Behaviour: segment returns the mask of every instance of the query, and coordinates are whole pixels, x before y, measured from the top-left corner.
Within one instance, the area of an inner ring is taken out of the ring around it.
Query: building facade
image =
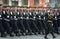
[[[4,5],[15,6],[22,6],[27,5],[28,7],[28,0],[0,0],[0,3]],[[54,0],[49,0],[49,2],[50,4],[48,5],[53,6],[54,2]],[[38,6],[38,0],[34,0],[34,6]],[[60,7],[60,0],[58,0],[59,5]]]

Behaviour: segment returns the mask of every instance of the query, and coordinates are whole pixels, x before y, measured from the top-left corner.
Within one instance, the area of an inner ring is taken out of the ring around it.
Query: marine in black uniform
[[[58,10],[57,14],[58,22],[57,20],[58,24],[58,27],[60,27],[60,11]]]
[[[2,12],[2,23],[6,36],[7,34],[8,29],[9,31],[8,27],[9,28],[7,24],[7,19],[6,19],[8,14],[7,13],[4,9]]]
[[[2,16],[0,14],[0,29],[1,37],[6,37],[4,28],[2,22]]]
[[[43,30],[42,34],[44,34],[45,30],[46,29],[44,29],[46,25],[45,24],[45,16],[44,12],[41,12],[41,22],[42,24],[41,29]]]
[[[58,23],[57,12],[53,12],[53,16],[52,14],[53,18],[53,24],[55,25],[53,25],[55,33],[59,34],[58,29]]]
[[[37,15],[36,13],[36,17],[37,23],[36,24],[39,30],[38,32],[40,35],[42,31],[43,34],[43,29],[41,20],[41,16],[40,11]]]
[[[10,36],[13,37],[14,36],[14,32],[13,30],[14,22],[13,24],[14,20],[13,22],[14,14],[11,10],[9,16],[10,22],[11,31]]]

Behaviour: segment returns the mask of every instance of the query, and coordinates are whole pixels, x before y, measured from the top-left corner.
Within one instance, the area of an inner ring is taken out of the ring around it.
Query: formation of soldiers
[[[45,12],[44,10],[36,10],[35,12],[34,10],[18,10],[15,12],[14,11],[6,11],[6,10],[3,10],[0,12],[0,33],[2,34],[0,35],[1,37],[6,37],[8,34],[10,36],[13,37],[13,36],[22,36],[22,35],[25,36],[25,35],[38,35],[38,34],[43,34],[44,35],[44,34],[47,35],[49,33],[49,30],[51,30],[52,32],[59,34],[59,30],[58,30],[60,26],[60,12],[59,11],[46,10]],[[45,38],[48,38],[45,36]],[[51,21],[52,23],[50,23]],[[50,18],[52,18],[50,19]],[[51,26],[53,26],[51,27]],[[48,30],[48,29],[50,29]],[[49,23],[48,22],[49,22]],[[52,24],[52,25],[51,25]],[[53,28],[53,29],[52,28]],[[48,33],[47,33],[48,32]]]

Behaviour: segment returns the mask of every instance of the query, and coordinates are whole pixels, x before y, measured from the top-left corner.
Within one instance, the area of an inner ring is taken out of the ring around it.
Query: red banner
[[[34,7],[34,0],[28,0],[28,6]]]
[[[38,7],[42,7],[43,6],[42,1],[43,0],[38,0]]]

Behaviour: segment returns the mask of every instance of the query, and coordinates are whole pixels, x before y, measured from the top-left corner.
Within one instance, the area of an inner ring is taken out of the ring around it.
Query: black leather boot
[[[1,33],[1,37],[6,37],[8,35],[5,33]]]

